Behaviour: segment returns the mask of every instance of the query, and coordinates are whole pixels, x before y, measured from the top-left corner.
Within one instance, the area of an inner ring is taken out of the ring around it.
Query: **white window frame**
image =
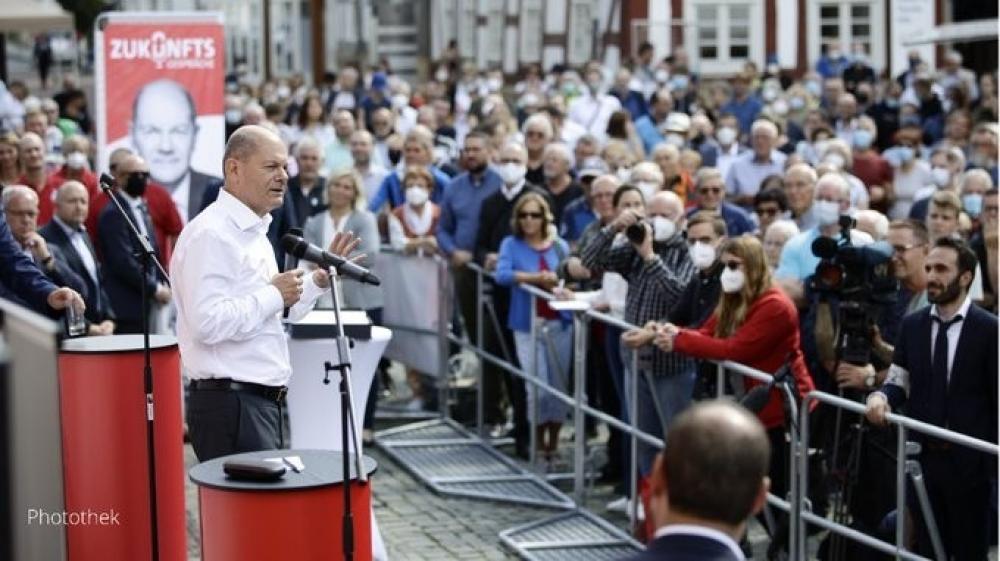
[[[853,47],[851,9],[855,5],[869,5],[870,48],[869,57],[876,75],[880,73],[886,66],[886,43],[885,0],[807,0],[807,26],[805,32],[810,70],[814,69],[817,61],[821,55],[820,12],[821,6],[835,4],[839,6],[838,14],[840,31],[840,40],[845,54],[850,53]]]
[[[751,0],[685,0],[684,8],[685,20],[685,39],[684,43],[690,59],[699,73],[705,75],[723,75],[739,72],[748,60],[755,62],[759,68],[763,67],[765,60],[764,46],[765,40],[764,9],[763,2]],[[713,60],[701,59],[698,41],[698,30],[697,9],[706,6],[715,6],[718,11],[717,22],[717,53],[722,56]],[[747,7],[749,16],[748,37],[748,58],[730,58],[730,44],[729,9],[730,5],[743,5]]]

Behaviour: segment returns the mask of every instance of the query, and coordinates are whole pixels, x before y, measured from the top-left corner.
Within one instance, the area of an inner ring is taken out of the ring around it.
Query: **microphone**
[[[113,187],[115,181],[113,177],[106,173],[102,173],[99,179],[99,183],[102,190],[106,191],[110,191]]]
[[[284,266],[282,270],[284,272],[291,270],[297,267],[298,263],[298,259],[290,252],[285,247],[285,255]],[[300,228],[290,228],[286,234],[300,238],[303,234],[303,230]]]
[[[770,400],[771,389],[784,382],[791,372],[791,361],[789,360],[775,373],[771,381],[764,385],[757,386],[748,391],[740,401],[740,404],[756,415],[760,413],[765,407]]]
[[[324,268],[334,267],[339,275],[353,279],[360,282],[377,286],[380,285],[380,280],[368,270],[340,256],[325,251],[297,236],[287,232],[281,239],[282,247],[289,253],[300,259],[312,262]]]

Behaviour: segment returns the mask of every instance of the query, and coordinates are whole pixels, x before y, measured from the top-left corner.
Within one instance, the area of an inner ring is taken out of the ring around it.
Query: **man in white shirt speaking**
[[[225,185],[216,201],[187,225],[179,237],[170,266],[177,307],[177,331],[182,363],[191,381],[187,410],[189,433],[196,457],[201,461],[240,452],[274,449],[282,446],[280,408],[291,372],[289,353],[281,320],[283,309],[288,308],[290,321],[302,318],[331,283],[326,272],[320,269],[307,276],[298,268],[279,274],[273,251],[266,235],[271,218],[270,211],[281,205],[287,188],[287,149],[279,137],[264,127],[252,125],[240,128],[229,138],[224,155]],[[328,250],[338,254],[349,253],[357,244],[350,233],[336,237]]]

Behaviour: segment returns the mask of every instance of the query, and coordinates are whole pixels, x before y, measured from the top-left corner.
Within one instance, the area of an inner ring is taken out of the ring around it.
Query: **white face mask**
[[[739,269],[734,270],[727,267],[723,270],[720,276],[721,287],[725,293],[735,293],[740,291],[743,287],[745,283],[745,275],[743,271]]]
[[[951,172],[947,168],[939,167],[934,167],[931,171],[933,183],[939,188],[947,186],[950,182],[951,178]]]
[[[716,256],[715,248],[702,242],[696,242],[690,249],[690,256],[693,263],[698,269],[703,270],[708,269],[714,263]]]
[[[840,215],[840,205],[836,202],[830,201],[816,200],[813,205],[815,217],[821,226],[829,226],[838,223]]]
[[[670,133],[665,137],[665,142],[678,148],[678,149],[682,149],[685,147],[686,141],[685,137],[683,135],[675,133]]]
[[[654,74],[655,80],[660,84],[665,84],[669,79],[669,74],[666,70],[662,69],[658,69]]]
[[[717,131],[716,136],[719,143],[724,146],[730,146],[735,140],[737,136],[737,132],[733,128],[729,127],[722,127]]]
[[[676,226],[673,221],[661,216],[656,216],[652,218],[652,223],[654,234],[654,241],[661,242],[666,241],[674,235],[676,231]]]
[[[635,186],[639,189],[642,194],[645,201],[649,202],[653,196],[657,193],[659,189],[657,184],[653,182],[640,181],[635,183]]]
[[[66,165],[72,169],[86,169],[88,166],[88,162],[86,156],[81,152],[75,151],[67,155],[66,160]]]
[[[631,169],[626,167],[619,167],[615,173],[617,178],[623,183],[629,182],[631,175]]]
[[[397,110],[407,106],[409,103],[409,99],[407,95],[402,94],[392,95],[391,101],[392,107]]]
[[[518,183],[526,175],[526,166],[524,165],[510,162],[499,165],[497,168],[499,174],[506,185],[510,186]]]
[[[846,163],[845,158],[839,154],[835,153],[825,155],[823,161],[832,165],[838,169],[836,170],[843,170]]]
[[[405,196],[407,203],[413,206],[420,206],[427,202],[429,195],[428,191],[422,187],[416,186],[408,186],[405,191]]]

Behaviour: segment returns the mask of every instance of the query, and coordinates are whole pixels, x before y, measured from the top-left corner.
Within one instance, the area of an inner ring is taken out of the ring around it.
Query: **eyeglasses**
[[[538,131],[534,131],[530,130],[525,132],[525,136],[528,137],[538,137],[540,138],[545,136],[544,132]]]
[[[150,175],[150,172],[146,171],[141,171],[137,172],[133,172],[129,173],[129,177],[134,177],[142,179],[148,179]]]
[[[539,212],[522,212],[518,214],[518,219],[522,219],[529,218],[537,220],[540,220],[544,218],[543,214]]]
[[[727,261],[721,261],[722,265],[727,268],[734,271],[739,270],[742,265],[740,261],[729,260]]]
[[[722,188],[718,187],[712,187],[710,188],[700,188],[699,191],[700,193],[705,194],[711,193],[712,194],[718,194],[722,192]]]
[[[760,216],[771,216],[775,215],[779,213],[779,208],[761,207],[756,210],[756,213]]]
[[[499,161],[498,159],[498,164],[508,164],[512,163],[515,164],[519,164],[523,163],[520,160],[516,159],[500,159]]]

